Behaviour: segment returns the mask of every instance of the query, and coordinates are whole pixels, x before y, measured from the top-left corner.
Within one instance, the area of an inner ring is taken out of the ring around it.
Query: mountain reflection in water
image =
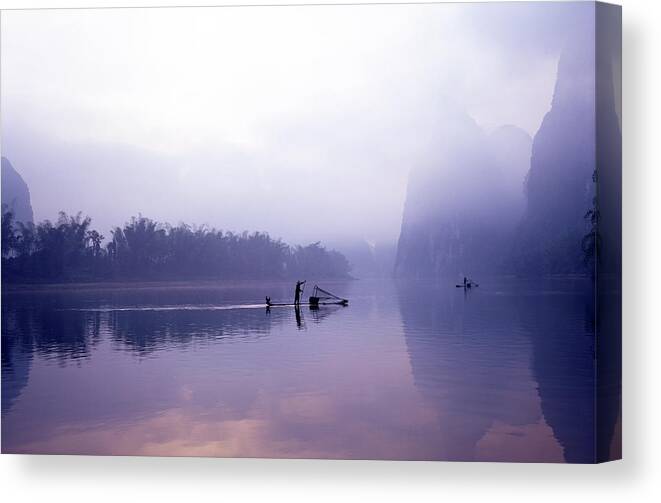
[[[351,299],[350,307],[273,307],[268,310],[253,303],[267,295],[285,300],[292,296],[290,284],[242,282],[227,284],[202,283],[6,292],[2,304],[2,452],[164,455],[589,462],[594,459],[594,308],[586,279],[557,279],[538,284],[522,280],[498,278],[481,282],[480,288],[465,294],[451,285],[420,282],[344,282],[331,285],[334,292]],[[599,445],[612,445],[618,413],[612,410],[600,428]]]

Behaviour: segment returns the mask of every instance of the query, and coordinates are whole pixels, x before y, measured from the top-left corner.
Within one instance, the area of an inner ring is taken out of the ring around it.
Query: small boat
[[[348,305],[348,299],[341,298],[338,296],[321,288],[317,285],[315,285],[313,290],[313,294],[309,298],[309,304],[312,306],[324,304],[330,304],[341,305],[345,306]]]
[[[467,289],[479,287],[479,284],[476,283],[472,281],[470,281],[464,284],[456,284],[456,288],[462,288]]]
[[[349,302],[348,299],[342,298],[315,285],[311,296],[309,297],[308,302],[302,302],[297,305],[306,305],[314,308],[323,305],[336,305],[347,306]],[[295,303],[286,303],[271,302],[270,297],[266,297],[266,304],[268,307],[275,306],[295,306]]]

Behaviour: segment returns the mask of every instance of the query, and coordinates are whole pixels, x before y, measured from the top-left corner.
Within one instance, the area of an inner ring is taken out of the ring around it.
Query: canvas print
[[[585,463],[621,458],[621,8],[595,2],[485,3],[7,10],[1,11],[2,285],[2,453]]]

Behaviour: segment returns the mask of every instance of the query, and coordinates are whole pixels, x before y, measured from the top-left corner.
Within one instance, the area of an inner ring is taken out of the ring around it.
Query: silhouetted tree
[[[86,240],[88,244],[88,248],[91,249],[92,256],[96,258],[101,254],[101,243],[105,237],[95,230],[92,230],[87,232],[86,236]]]
[[[3,258],[8,257],[15,247],[16,243],[16,239],[13,221],[14,217],[13,213],[7,209],[7,205],[2,204],[2,209],[1,253]]]
[[[182,224],[175,226],[160,223],[142,216],[134,217],[122,227],[115,227],[111,232],[111,240],[103,247],[104,236],[91,227],[91,219],[80,214],[71,217],[61,212],[56,224],[47,220],[36,225],[19,223],[13,225],[11,212],[3,212],[3,281],[74,281],[114,279],[264,279],[281,279],[298,277],[349,278],[350,265],[340,252],[325,249],[319,242],[306,246],[291,247],[280,240],[274,240],[267,233],[259,232],[238,234]]]

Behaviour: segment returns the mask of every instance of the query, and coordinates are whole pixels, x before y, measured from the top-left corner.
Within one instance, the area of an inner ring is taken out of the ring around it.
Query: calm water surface
[[[594,457],[594,309],[586,279],[556,279],[537,282],[501,278],[482,282],[480,288],[466,293],[445,283],[370,281],[323,283],[327,288],[350,299],[349,307],[327,306],[317,310],[259,306],[267,294],[274,300],[289,300],[294,285],[256,282],[135,285],[124,287],[47,288],[40,291],[4,291],[2,302],[2,452],[156,455],[586,462]]]

